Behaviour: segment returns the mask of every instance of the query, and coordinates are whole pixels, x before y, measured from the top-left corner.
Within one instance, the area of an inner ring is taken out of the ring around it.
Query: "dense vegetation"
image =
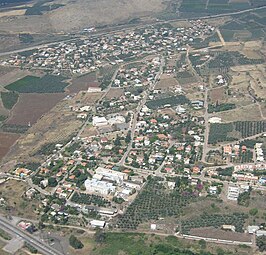
[[[42,76],[44,77],[27,76],[17,81],[6,86],[5,88],[11,91],[15,91],[21,93],[55,93],[64,92],[64,89],[68,84],[62,81],[66,78],[60,76],[48,75]]]
[[[173,96],[164,98],[160,98],[153,100],[148,101],[147,103],[147,107],[154,110],[164,106],[167,105],[173,106],[185,104],[189,103],[189,101],[184,95],[181,95],[177,96]]]
[[[17,103],[19,96],[17,93],[13,92],[1,92],[1,96],[2,102],[5,108],[8,109],[12,109],[15,104]]]
[[[71,235],[69,239],[69,244],[75,249],[82,249],[84,247],[83,243],[76,237],[77,236]]]
[[[232,110],[230,109],[235,109],[236,107],[236,105],[235,104],[227,103],[217,104],[219,103],[215,104],[209,104],[208,107],[208,113],[218,112]]]
[[[266,236],[261,236],[256,238],[256,243],[260,251],[261,252],[262,252],[266,251]]]
[[[245,223],[245,219],[248,217],[244,214],[240,213],[236,213],[232,214],[203,214],[200,216],[194,219],[187,220],[182,222],[182,232],[185,234],[189,234],[189,231],[194,228],[209,227],[213,227],[218,228],[222,226],[223,225],[234,225],[236,228],[236,232],[243,232],[243,228]]]
[[[93,195],[83,193],[79,193],[75,192],[72,197],[71,200],[72,202],[80,204],[93,205],[99,206],[102,207],[110,206],[111,202],[107,200],[100,196],[91,194]]]

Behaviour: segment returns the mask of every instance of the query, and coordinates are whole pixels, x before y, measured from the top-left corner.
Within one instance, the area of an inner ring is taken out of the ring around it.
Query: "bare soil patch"
[[[66,89],[68,90],[72,93],[77,93],[80,91],[87,91],[89,87],[99,87],[100,84],[97,82],[96,73],[94,72],[92,73],[91,73],[72,79],[72,84]]]
[[[178,81],[174,78],[166,75],[164,76],[162,76],[160,81],[156,84],[156,89],[167,89],[178,85]]]
[[[233,110],[221,112],[213,114],[212,115],[212,116],[216,116],[221,118],[223,123],[224,122],[243,121],[253,121],[262,120],[260,112],[257,104],[253,104],[249,105],[237,108]]]
[[[224,87],[219,87],[221,88],[216,88],[211,90],[210,93],[210,98],[212,103],[216,103],[218,101],[219,103],[221,99],[222,100],[224,98],[224,94],[225,90]]]
[[[229,231],[224,231],[220,229],[217,229],[210,227],[206,228],[202,228],[192,229],[190,232],[191,235],[199,236],[204,237],[216,239],[229,240],[236,241],[249,242],[251,241],[251,237],[247,234],[242,233],[238,233]]]
[[[111,88],[108,92],[105,97],[108,101],[108,99],[118,98],[123,95],[123,90],[119,88]]]
[[[7,154],[10,148],[17,140],[20,136],[21,135],[8,133],[1,132],[0,135],[0,160]]]
[[[64,93],[48,94],[35,94],[28,93],[30,94],[21,94],[18,102],[15,106],[10,119],[5,123],[7,124],[18,125],[25,125],[32,124],[36,123],[39,118],[54,107],[59,101],[63,99],[65,95]]]

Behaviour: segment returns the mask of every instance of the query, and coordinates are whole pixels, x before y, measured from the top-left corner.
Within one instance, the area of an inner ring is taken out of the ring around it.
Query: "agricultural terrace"
[[[191,202],[196,199],[197,193],[196,189],[194,192],[189,186],[187,178],[176,178],[176,186],[174,190],[170,190],[166,188],[165,183],[161,178],[157,177],[149,177],[146,184],[144,188],[136,198],[129,206],[124,214],[119,219],[116,226],[119,228],[128,229],[136,229],[139,224],[146,222],[150,220],[158,220],[159,217],[166,217],[175,216],[179,215],[184,207]]]
[[[167,106],[171,107],[173,106],[187,104],[190,102],[184,95],[177,95],[179,96],[161,97],[154,99],[156,100],[151,100],[147,102],[147,107],[154,110]]]
[[[28,76],[27,76],[17,81],[6,86],[5,88],[11,91],[15,91],[21,93],[57,93],[64,92],[65,87],[69,84],[66,83],[62,81],[66,79],[62,76],[46,75],[42,77]]]
[[[214,144],[218,142],[232,141],[240,139],[245,138],[258,134],[262,133],[266,131],[266,121],[236,121],[238,122],[224,123],[214,123],[210,125],[210,131],[208,141],[209,144]]]

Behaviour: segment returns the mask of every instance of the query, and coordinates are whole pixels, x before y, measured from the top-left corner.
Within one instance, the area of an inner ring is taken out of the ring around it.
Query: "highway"
[[[37,249],[38,251],[39,252],[45,255],[62,255],[64,254],[60,252],[54,249],[54,248],[43,242],[41,240],[34,236],[26,232],[11,224],[8,220],[1,216],[0,217],[0,228],[9,233],[11,233],[15,236],[22,238],[23,240],[31,245]]]

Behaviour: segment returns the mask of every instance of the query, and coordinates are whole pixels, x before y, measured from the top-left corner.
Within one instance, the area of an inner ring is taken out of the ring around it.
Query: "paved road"
[[[123,166],[125,163],[125,161],[132,147],[133,142],[136,128],[137,120],[138,115],[142,108],[146,103],[149,93],[149,91],[153,91],[155,87],[155,86],[159,80],[161,75],[163,74],[163,68],[165,65],[165,59],[162,57],[161,56],[160,63],[160,67],[159,71],[155,77],[154,81],[150,86],[148,90],[144,91],[144,95],[143,98],[138,105],[133,114],[132,123],[130,130],[131,132],[131,140],[128,146],[126,151],[117,165]]]
[[[40,240],[38,238],[23,231],[17,227],[13,225],[3,217],[1,215],[0,217],[0,228],[1,228],[9,233],[11,233],[16,236],[21,238],[26,242],[33,246],[34,247],[41,253],[45,255],[63,255],[62,253],[56,250]]]

